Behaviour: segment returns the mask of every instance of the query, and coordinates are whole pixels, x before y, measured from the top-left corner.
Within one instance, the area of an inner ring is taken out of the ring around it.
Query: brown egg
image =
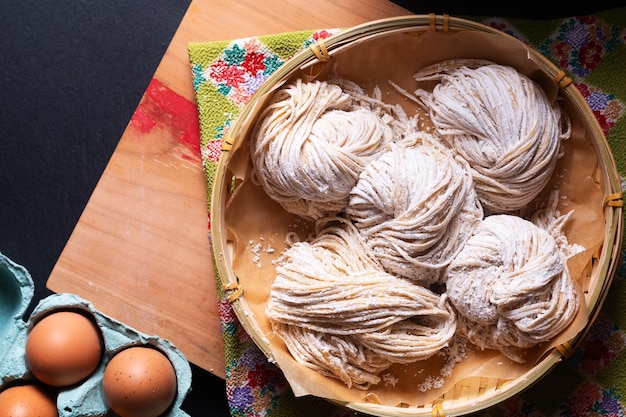
[[[28,367],[33,375],[43,383],[57,387],[69,386],[80,382],[89,376],[97,367],[102,356],[102,334],[94,321],[79,312],[60,311],[51,314],[36,323],[27,337],[25,357]]]
[[[52,393],[42,387],[32,384],[26,385],[19,385],[7,388],[0,393],[0,416],[5,417],[58,417],[58,413],[55,399]]]
[[[134,346],[123,350],[117,353],[106,366],[103,378],[103,391],[105,399],[112,410],[122,417],[155,417],[160,415],[170,407],[177,393],[177,381],[175,369],[165,354],[153,348],[145,346]]]

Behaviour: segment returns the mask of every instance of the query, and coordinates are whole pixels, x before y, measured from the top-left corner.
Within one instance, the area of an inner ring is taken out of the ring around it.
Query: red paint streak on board
[[[136,111],[131,121],[135,127],[144,133],[148,133],[152,128],[156,126],[155,120],[148,114],[147,114],[142,106],[139,106]]]
[[[131,124],[142,132],[147,133],[158,126],[167,130],[171,133],[172,137],[192,151],[195,156],[200,157],[200,133],[198,115],[196,104],[179,95],[157,79],[153,78],[144,94],[143,98],[131,119]]]

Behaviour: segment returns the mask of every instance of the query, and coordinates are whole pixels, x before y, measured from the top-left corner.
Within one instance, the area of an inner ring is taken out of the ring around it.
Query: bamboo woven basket
[[[623,205],[621,183],[608,143],[590,109],[570,78],[541,54],[507,34],[481,24],[458,18],[430,14],[384,19],[351,28],[328,38],[295,55],[275,72],[261,87],[236,120],[224,142],[214,184],[211,209],[214,254],[217,268],[225,290],[241,323],[270,361],[281,363],[270,346],[271,339],[262,307],[265,288],[259,290],[258,280],[271,284],[273,269],[270,261],[249,276],[233,266],[243,253],[244,237],[250,228],[272,227],[278,214],[269,209],[256,213],[256,203],[264,197],[245,183],[250,169],[248,138],[264,106],[275,91],[292,78],[323,79],[334,64],[342,76],[369,87],[399,74],[413,74],[418,69],[412,65],[426,65],[447,58],[449,54],[466,58],[482,58],[509,65],[514,54],[526,55],[517,69],[533,78],[554,87],[553,93],[562,98],[575,125],[582,131],[594,168],[590,176],[598,190],[598,197],[586,203],[600,213],[601,239],[581,269],[578,279],[583,289],[588,316],[583,329],[572,338],[544,352],[525,373],[513,379],[484,376],[462,378],[449,389],[426,402],[418,404],[382,404],[366,395],[360,401],[326,398],[353,410],[377,416],[442,416],[461,415],[479,411],[508,399],[526,389],[545,375],[563,358],[571,354],[594,320],[605,298],[617,267],[623,231]],[[429,48],[428,39],[440,40],[451,48]],[[489,38],[489,47],[475,44],[474,36]],[[414,62],[415,54],[424,56]]]

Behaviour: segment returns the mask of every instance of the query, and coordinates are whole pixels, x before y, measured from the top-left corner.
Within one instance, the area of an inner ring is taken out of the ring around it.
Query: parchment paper
[[[517,364],[495,351],[469,349],[467,358],[457,364],[441,388],[422,392],[416,388],[430,376],[438,377],[443,363],[441,356],[409,365],[395,365],[387,371],[399,380],[394,386],[381,383],[367,391],[346,388],[340,381],[322,376],[295,362],[278,336],[273,335],[265,310],[271,284],[275,275],[274,263],[286,248],[285,238],[288,233],[295,232],[304,240],[313,228],[311,224],[286,212],[251,181],[251,169],[247,138],[237,138],[238,146],[228,165],[239,185],[224,212],[228,238],[233,254],[233,268],[244,290],[244,296],[251,319],[257,322],[269,347],[274,360],[284,373],[296,396],[311,395],[346,402],[372,401],[391,406],[400,404],[417,405],[428,403],[450,389],[458,381],[471,375],[513,380],[530,371],[542,355],[557,345],[570,340],[586,327],[588,320],[587,300],[582,306],[575,320],[567,330],[549,344],[529,350],[527,364]],[[466,30],[447,33],[427,31],[403,32],[362,41],[334,55],[332,61],[324,67],[319,77],[323,79],[332,70],[336,70],[338,76],[354,81],[370,90],[377,85],[383,92],[383,99],[390,103],[400,103],[409,114],[414,114],[418,108],[386,81],[391,80],[411,93],[419,87],[430,88],[416,83],[412,77],[421,67],[452,58],[479,58],[513,66],[539,83],[551,98],[562,100],[558,95],[558,86],[542,69],[522,43],[503,36]],[[569,243],[583,246],[586,250],[570,259],[568,265],[584,300],[587,290],[601,284],[590,276],[592,258],[599,252],[604,240],[603,188],[600,164],[592,139],[586,131],[579,110],[570,103],[565,103],[572,118],[573,130],[571,138],[565,142],[565,153],[558,163],[551,182],[535,203],[540,206],[551,191],[558,188],[560,192],[559,208],[562,214],[574,210],[565,228]],[[293,78],[302,76],[297,72]]]

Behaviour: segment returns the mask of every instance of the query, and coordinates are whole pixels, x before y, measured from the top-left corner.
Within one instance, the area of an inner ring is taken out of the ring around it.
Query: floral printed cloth
[[[491,17],[467,17],[512,35],[535,48],[568,73],[589,104],[609,141],[622,178],[626,172],[626,7],[590,15],[543,21]],[[604,305],[586,337],[573,354],[528,390],[479,414],[485,416],[626,416],[626,315],[622,306],[626,305],[626,267],[620,266]],[[190,43],[188,49],[200,121],[201,153],[207,180],[207,195],[210,199],[215,169],[220,156],[223,137],[239,113],[257,89],[276,69],[297,52],[316,40],[336,33],[338,29],[275,34],[221,42]],[[216,275],[222,328],[225,345],[227,394],[232,417],[273,416],[355,416],[354,412],[316,398],[295,398],[280,370],[268,361],[239,323]]]

